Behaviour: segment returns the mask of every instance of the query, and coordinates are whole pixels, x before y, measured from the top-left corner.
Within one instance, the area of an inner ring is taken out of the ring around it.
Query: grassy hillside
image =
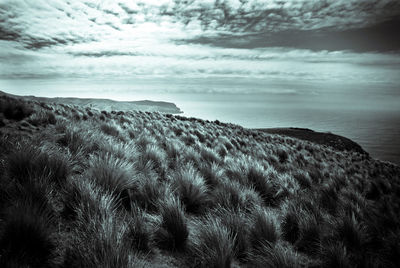
[[[2,96],[0,103],[0,267],[396,267],[400,267],[399,224],[400,168],[352,151],[340,151],[306,141],[243,128],[239,126],[165,114],[145,112],[110,112],[75,106],[24,101]]]

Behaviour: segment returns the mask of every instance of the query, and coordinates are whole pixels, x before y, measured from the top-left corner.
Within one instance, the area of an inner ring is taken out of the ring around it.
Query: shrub
[[[186,218],[179,200],[175,198],[170,198],[161,205],[161,210],[162,222],[160,227],[157,231],[155,235],[155,239],[158,245],[163,248],[173,250],[180,250],[185,248],[186,244],[189,234]]]
[[[197,266],[203,267],[220,268],[230,268],[234,257],[234,238],[228,228],[221,223],[218,219],[210,215],[203,221],[198,221],[196,227],[197,233],[192,242],[190,249]]]

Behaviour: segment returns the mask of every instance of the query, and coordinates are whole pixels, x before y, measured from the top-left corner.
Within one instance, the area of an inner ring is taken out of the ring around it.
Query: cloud
[[[162,30],[168,30],[170,26],[184,39],[204,37],[218,37],[222,35],[239,36],[247,37],[251,34],[260,34],[265,37],[275,37],[274,33],[285,31],[300,31],[299,34],[305,31],[314,31],[327,28],[337,31],[361,28],[383,22],[389,18],[393,18],[400,15],[400,2],[393,0],[367,0],[363,1],[349,0],[326,0],[322,1],[288,0],[238,0],[212,1],[208,0],[180,1],[167,0],[149,1],[140,0],[134,1],[87,0],[83,1],[77,0],[66,1],[58,0],[51,1],[39,0],[34,1],[12,0],[4,0],[0,5],[0,39],[5,40],[16,40],[25,44],[29,48],[40,48],[48,46],[78,43],[109,38],[128,36],[132,28],[139,28],[146,23],[153,23],[161,26]],[[171,34],[170,38],[177,37]]]
[[[352,50],[357,52],[378,51],[398,51],[400,48],[400,19],[394,19],[392,20],[383,22],[375,25],[357,29],[340,30],[330,28],[323,31],[321,29],[313,30],[285,30],[277,32],[268,32],[253,34],[236,35],[224,34],[217,37],[213,36],[200,36],[192,39],[180,40],[176,42],[203,44],[208,44],[221,47],[232,48],[249,48],[272,47],[288,47],[300,49],[323,50],[337,51],[344,50]]]
[[[199,0],[185,1],[163,0],[66,0],[45,1],[3,0],[0,5],[0,78],[53,77],[104,77],[116,79],[127,76],[144,75],[182,77],[237,76],[287,79],[319,80],[323,79],[344,80],[356,80],[362,78],[368,81],[392,80],[400,64],[400,57],[397,53],[387,54],[400,48],[399,20],[392,19],[400,14],[400,2],[393,0],[326,0],[322,1],[290,0]]]

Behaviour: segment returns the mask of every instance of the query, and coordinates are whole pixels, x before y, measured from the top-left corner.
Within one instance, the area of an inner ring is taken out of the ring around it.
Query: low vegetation
[[[0,96],[0,267],[317,267],[400,267],[400,199],[400,167],[370,158],[367,154],[356,151],[338,151],[333,148],[298,139],[243,128],[235,125],[155,112],[125,111],[100,111],[89,107],[60,104],[47,104],[5,96]]]

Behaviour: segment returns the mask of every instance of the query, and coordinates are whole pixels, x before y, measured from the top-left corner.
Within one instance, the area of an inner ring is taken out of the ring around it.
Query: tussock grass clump
[[[224,178],[225,174],[224,175],[224,171],[222,168],[219,164],[213,163],[211,165],[204,163],[199,168],[201,174],[204,179],[205,182],[208,187],[213,188],[217,186]]]
[[[105,190],[118,196],[124,190],[129,188],[133,186],[134,180],[133,166],[129,163],[123,160],[124,159],[117,158],[112,155],[108,153],[104,155],[93,155],[89,160],[89,168],[86,172],[86,175]]]
[[[76,224],[81,224],[83,225],[92,221],[96,221],[96,219],[103,219],[112,216],[119,205],[117,198],[109,192],[105,192],[92,181],[85,177],[75,177],[70,179],[69,185],[65,188],[65,194],[64,203],[65,207],[62,215],[67,219],[74,220]]]
[[[100,127],[101,131],[107,135],[115,137],[118,137],[120,133],[116,126],[112,126],[114,125],[103,123]]]
[[[257,164],[251,165],[248,169],[247,178],[248,182],[252,184],[255,190],[259,193],[261,197],[264,201],[267,206],[274,206],[278,203],[280,198],[276,184],[277,182],[272,179],[276,178],[276,171],[271,168],[265,170],[260,164],[256,163]]]
[[[203,160],[210,164],[213,163],[218,163],[220,162],[220,158],[218,154],[213,150],[208,148],[203,148],[200,153]]]
[[[186,211],[193,213],[198,213],[206,209],[207,204],[209,200],[208,195],[208,191],[203,178],[197,170],[190,163],[174,174],[173,182],[177,193],[182,201],[184,205]]]
[[[300,187],[308,189],[311,188],[312,184],[311,178],[309,177],[308,173],[305,172],[301,170],[298,170],[293,176],[296,180],[299,183]]]
[[[124,240],[127,230],[127,226],[124,222],[116,223],[115,221],[116,217],[110,217],[92,221],[83,226],[80,226],[80,229],[75,229],[71,240],[69,243],[65,253],[63,267],[119,267],[126,268],[130,267],[131,253],[129,245],[126,240]]]
[[[258,206],[262,205],[263,201],[259,195],[254,189],[243,186],[239,183],[235,181],[224,180],[215,188],[211,194],[212,196],[212,204],[220,206],[227,209],[247,211],[251,211]]]
[[[300,232],[299,239],[296,241],[295,246],[299,251],[307,254],[311,256],[314,256],[320,253],[321,249],[321,229],[320,224],[316,218],[312,215],[308,215],[301,219],[300,224]]]
[[[199,267],[226,268],[230,268],[234,257],[234,242],[235,238],[226,226],[224,226],[220,220],[211,216],[206,217],[204,221],[198,221],[196,228],[197,233],[195,235],[190,246],[190,250],[193,256],[195,262],[194,266]]]
[[[267,212],[260,209],[256,211],[255,210],[253,224],[250,231],[250,240],[252,247],[256,249],[264,246],[268,246],[273,247],[279,238],[279,232],[277,228],[277,221],[275,216],[271,212]]]
[[[32,114],[28,120],[29,123],[35,126],[45,125],[52,124],[50,125],[54,125],[57,123],[57,119],[52,111],[40,111],[33,114]]]
[[[20,183],[23,183],[30,178],[37,177],[47,177],[50,182],[54,182],[60,185],[64,183],[70,171],[70,164],[67,158],[59,152],[54,152],[50,154],[43,152],[38,148],[32,146],[28,146],[24,148],[14,152],[8,156],[7,165],[8,174],[11,178],[16,180]]]
[[[222,208],[218,208],[215,212],[217,216],[221,218],[222,224],[229,230],[230,234],[234,239],[233,249],[235,257],[241,260],[245,260],[248,255],[250,247],[249,233],[250,225],[250,221],[247,219],[246,214],[240,211],[234,211]]]
[[[86,155],[95,151],[98,149],[97,143],[94,139],[90,139],[77,128],[70,126],[61,125],[60,128],[63,128],[64,132],[58,140],[57,143],[63,146],[68,148],[72,154],[78,154],[82,153]]]
[[[52,218],[50,214],[38,204],[34,204],[26,202],[17,202],[5,212],[5,221],[1,223],[0,240],[0,267],[53,267],[55,254],[56,245],[53,239]]]
[[[288,160],[289,156],[286,150],[279,148],[276,152],[279,159],[280,164],[281,163],[284,163]]]
[[[128,223],[128,230],[126,233],[126,238],[131,249],[141,252],[149,252],[151,249],[151,245],[152,237],[149,229],[147,225],[147,221],[142,210],[137,207],[133,207],[131,214],[131,218]]]
[[[156,172],[162,177],[164,177],[165,173],[165,166],[166,158],[164,150],[158,146],[154,144],[148,144],[142,154],[140,155],[139,159],[140,165],[144,166],[148,162],[150,162]]]
[[[190,147],[188,149],[187,147],[183,154],[181,160],[182,158],[182,165],[189,163],[193,164],[195,167],[199,167],[201,164],[201,157],[200,153],[195,150],[194,148]]]
[[[323,259],[323,267],[332,268],[340,267],[341,268],[348,268],[353,267],[350,262],[349,255],[347,249],[343,244],[339,242],[340,243],[329,243],[326,245],[324,245],[322,254],[323,256],[322,261]]]
[[[6,119],[15,120],[19,121],[31,115],[34,111],[32,105],[26,102],[9,97],[5,96],[1,96],[0,99],[0,113],[3,113]]]
[[[336,229],[336,235],[338,236],[339,240],[343,242],[348,248],[355,249],[360,249],[366,244],[367,240],[367,235],[365,226],[362,223],[358,222],[354,214],[346,217],[341,218],[338,223]]]
[[[275,267],[290,268],[299,268],[305,266],[302,261],[299,255],[288,248],[286,248],[279,244],[277,244],[271,247],[271,246],[263,244],[260,248],[258,248],[251,253],[250,260],[250,267],[265,268],[263,267],[271,268]]]
[[[326,185],[328,186],[324,186],[319,190],[320,194],[320,200],[321,206],[325,209],[330,213],[335,213],[337,209],[339,201],[338,199],[338,195],[333,185]]]
[[[155,212],[159,210],[159,206],[162,201],[166,195],[166,190],[165,185],[160,183],[154,176],[150,176],[146,177],[137,179],[133,188],[130,192],[131,192],[130,198],[132,202],[133,202],[142,208],[150,212]]]
[[[281,223],[282,233],[283,238],[287,241],[293,244],[298,240],[300,233],[300,229],[299,224],[301,215],[300,214],[299,210],[293,206],[290,206],[286,214],[283,219],[283,222]]]
[[[158,245],[162,248],[172,250],[181,250],[185,248],[189,234],[189,230],[187,225],[187,221],[181,204],[180,203],[179,199],[173,198],[168,198],[161,206],[161,211],[162,221],[160,227],[155,234],[155,239]]]

